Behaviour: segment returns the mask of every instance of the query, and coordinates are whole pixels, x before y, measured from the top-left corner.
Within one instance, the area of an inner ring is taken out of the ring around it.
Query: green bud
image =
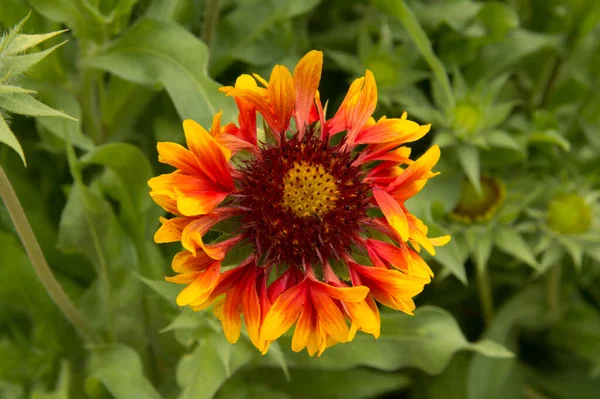
[[[592,222],[592,210],[582,197],[576,194],[560,194],[553,198],[548,206],[547,219],[548,226],[553,230],[559,233],[567,235],[584,233],[590,229]]]
[[[498,179],[491,177],[482,177],[480,181],[481,189],[481,196],[476,190],[474,186],[466,179],[463,181],[460,198],[456,207],[450,215],[452,219],[466,224],[477,223],[483,223],[489,221],[495,214],[504,201],[505,197],[505,185]]]

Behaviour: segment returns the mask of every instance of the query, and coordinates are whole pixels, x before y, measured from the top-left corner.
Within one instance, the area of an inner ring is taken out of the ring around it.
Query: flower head
[[[415,307],[413,299],[431,279],[433,273],[419,255],[421,247],[433,255],[436,246],[445,244],[450,237],[431,238],[427,236],[427,226],[409,212],[403,203],[423,188],[428,179],[436,175],[432,170],[440,156],[438,147],[434,146],[416,161],[410,160],[410,149],[403,144],[420,139],[431,127],[410,121],[406,117],[372,119],[378,98],[375,80],[371,72],[353,82],[339,109],[331,119],[326,118],[318,91],[322,65],[322,52],[310,51],[298,64],[292,73],[282,65],[275,66],[268,82],[257,75],[241,75],[233,86],[223,87],[221,91],[234,98],[239,110],[238,123],[221,126],[219,112],[209,131],[189,119],[183,123],[188,148],[172,143],[158,143],[159,161],[173,165],[178,170],[149,180],[152,198],[175,217],[161,220],[162,225],[154,237],[157,242],[181,242],[184,250],[173,259],[173,270],[179,274],[167,280],[186,285],[177,299],[177,304],[199,310],[217,301],[215,311],[222,322],[225,335],[232,344],[239,338],[243,318],[250,340],[264,354],[271,343],[295,325],[291,348],[298,352],[306,347],[310,355],[321,354],[328,346],[352,340],[358,330],[379,337],[381,320],[375,300],[411,315]],[[225,271],[222,263],[228,254],[241,246],[251,247],[251,253],[245,261]],[[205,238],[215,225],[226,219],[238,224],[233,233],[211,242]],[[257,139],[257,112],[264,119],[268,137],[264,142]],[[347,282],[337,276],[331,265],[333,261],[344,264],[350,278]],[[371,260],[360,265],[355,259],[359,254]],[[242,160],[234,161],[241,150],[248,154]],[[330,140],[339,133],[341,140]]]

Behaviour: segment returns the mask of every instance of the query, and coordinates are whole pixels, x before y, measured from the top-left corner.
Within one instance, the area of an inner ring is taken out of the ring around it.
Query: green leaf
[[[493,244],[493,237],[491,231],[486,231],[481,234],[478,234],[476,242],[474,243],[473,254],[473,258],[478,271],[478,273],[484,273],[487,267],[487,264],[492,250]]]
[[[334,370],[346,370],[356,366],[366,366],[379,370],[392,371],[407,367],[415,367],[431,375],[439,374],[446,366],[454,354],[461,350],[471,350],[487,356],[505,358],[513,355],[501,346],[489,340],[470,343],[466,340],[454,318],[447,311],[431,306],[425,306],[417,309],[413,317],[398,312],[381,314],[382,327],[380,339],[375,340],[369,335],[359,333],[352,342],[328,348],[320,358],[311,358],[304,353],[293,353],[290,348],[289,336],[280,340],[290,368],[299,367],[303,368],[307,367]]]
[[[0,95],[0,107],[10,112],[21,115],[34,116],[48,116],[61,117],[73,120],[75,119],[59,111],[53,109],[32,97],[31,95],[24,93],[12,93],[14,94]]]
[[[481,194],[480,169],[480,157],[479,150],[474,146],[462,144],[456,147],[456,154],[463,170],[469,180],[477,192]]]
[[[10,69],[10,76],[19,76],[25,73],[35,65],[55,50],[67,42],[64,41],[56,45],[45,50],[39,52],[11,57],[7,63]]]
[[[560,241],[569,254],[577,270],[581,272],[583,254],[584,250],[584,246],[578,241],[569,237],[559,236]]]
[[[497,247],[506,253],[513,256],[529,265],[535,269],[539,268],[539,264],[534,255],[530,247],[519,233],[514,228],[504,228],[498,230],[494,241]]]
[[[240,341],[233,346],[227,342],[223,334],[205,334],[192,353],[183,357],[177,368],[177,383],[183,390],[178,399],[211,399],[228,377],[228,371],[232,373],[249,362],[258,352],[246,341]],[[219,345],[230,345],[231,352],[225,360],[218,349]]]
[[[43,388],[35,388],[31,394],[30,399],[69,399],[69,393],[71,381],[71,374],[69,366],[67,362],[63,361],[61,364],[60,374],[54,390],[47,393]]]
[[[182,286],[164,281],[158,280],[151,280],[136,274],[136,276],[150,288],[160,296],[168,301],[172,305],[177,308],[176,303],[176,299],[182,289]]]
[[[397,18],[401,21],[412,40],[434,73],[434,75],[441,86],[445,99],[445,103],[441,104],[443,109],[450,110],[454,108],[455,103],[450,82],[447,73],[443,64],[437,57],[433,51],[431,43],[417,18],[414,14],[408,7],[403,0],[376,0],[374,5],[381,10]]]
[[[69,30],[61,30],[43,34],[21,34],[17,35],[7,48],[4,53],[6,55],[12,55],[20,53],[25,51],[49,39]]]
[[[600,377],[600,317],[596,309],[585,302],[580,298],[576,298],[576,302],[572,301],[568,309],[558,322],[550,329],[549,337],[551,342],[558,347],[572,352],[591,363],[590,378],[596,378]]]
[[[509,134],[507,132],[498,130],[494,130],[486,133],[485,138],[489,145],[496,147],[510,149],[517,151],[522,152],[524,151],[523,146],[517,141]]]
[[[456,236],[453,236],[449,243],[441,247],[436,248],[436,253],[434,260],[438,262],[451,272],[455,277],[465,285],[468,284],[466,272],[464,264],[468,255],[461,246]]]
[[[2,85],[0,85],[0,95],[4,94],[13,93],[35,93],[35,91],[26,89],[18,86]]]
[[[527,289],[514,296],[501,307],[489,328],[483,336],[487,339],[491,339],[508,348],[514,350],[518,348],[518,329],[527,326],[538,327],[547,323],[547,306],[545,302],[544,292],[536,288]],[[518,394],[522,392],[515,375],[515,369],[516,359],[510,358],[503,359],[487,357],[480,354],[475,354],[469,366],[467,388],[467,399],[503,399],[520,396],[511,396],[516,390]]]
[[[88,379],[96,379],[100,381],[116,399],[162,399],[160,395],[145,376],[139,356],[134,350],[124,345],[118,344],[94,347],[91,352]]]
[[[109,143],[96,148],[79,160],[82,166],[92,164],[101,165],[109,168],[97,182],[107,194],[120,202],[121,206],[119,215],[125,228],[131,236],[135,238],[136,245],[140,245],[145,238],[145,213],[150,207],[152,202],[148,192],[147,182],[153,175],[152,169],[148,160],[138,147],[125,143]]]
[[[538,143],[556,145],[565,151],[569,152],[571,146],[569,141],[563,137],[558,132],[554,130],[549,129],[544,131],[536,131],[531,133],[528,138],[528,143]]]
[[[27,166],[25,156],[22,148],[18,140],[10,128],[1,114],[0,115],[0,142],[6,144],[18,153],[22,160],[24,165]]]
[[[396,392],[409,386],[411,380],[405,375],[398,372],[383,372],[366,368],[358,368],[347,370],[292,369],[290,382],[280,377],[275,368],[262,367],[244,370],[231,382],[240,384],[243,390],[247,390],[253,385],[265,386],[277,392],[287,393],[287,398],[329,399],[334,398],[355,399],[374,398],[389,392]],[[229,392],[229,397],[237,397],[233,393]],[[220,394],[221,399],[226,397]]]
[[[35,118],[41,127],[62,140],[71,144],[76,147],[90,152],[95,146],[93,140],[82,132],[81,125],[81,111],[79,102],[74,94],[61,85],[54,83],[28,79],[24,82],[27,87],[30,87],[37,92],[37,96],[42,102],[55,109],[59,109],[76,119],[57,118],[53,116],[40,116]]]
[[[181,119],[191,118],[206,126],[210,126],[214,114],[223,109],[224,122],[234,120],[234,101],[218,91],[219,85],[208,77],[206,70],[208,55],[206,45],[178,25],[142,18],[117,40],[100,54],[85,60],[86,64],[112,73],[124,79],[148,86],[159,84],[163,85],[171,97]]]

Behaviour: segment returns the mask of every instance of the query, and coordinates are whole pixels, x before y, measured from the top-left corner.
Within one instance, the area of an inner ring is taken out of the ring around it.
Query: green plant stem
[[[491,284],[487,270],[477,270],[476,277],[477,281],[476,282],[479,298],[481,308],[484,319],[486,326],[489,326],[492,321],[494,317],[494,308],[493,297],[491,288]]]
[[[206,4],[205,17],[202,32],[201,38],[205,44],[209,47],[214,36],[218,22],[219,17],[220,5],[220,0],[207,0]]]
[[[92,327],[88,324],[79,311],[71,301],[62,288],[47,263],[41,248],[33,232],[15,192],[9,180],[2,167],[0,165],[0,197],[3,201],[13,222],[19,237],[38,277],[51,298],[59,308],[65,317],[76,329],[83,338],[91,343],[97,344],[102,342],[101,338]]]
[[[561,264],[555,264],[551,269],[548,275],[547,286],[547,298],[548,306],[552,315],[556,317],[560,312],[560,292],[561,270]]]

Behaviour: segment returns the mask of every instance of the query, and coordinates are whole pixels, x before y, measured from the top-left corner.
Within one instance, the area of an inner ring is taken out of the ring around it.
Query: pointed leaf
[[[487,267],[487,263],[489,259],[492,250],[493,244],[493,238],[490,231],[485,231],[484,233],[477,236],[477,241],[474,243],[473,256],[477,269],[478,273],[484,273]]]
[[[0,114],[0,142],[6,144],[18,153],[22,160],[25,166],[27,165],[24,153],[22,148],[19,142],[14,134],[6,122],[1,113]]]
[[[51,108],[34,98],[30,95],[25,93],[15,93],[8,95],[0,95],[0,108],[4,109],[9,112],[22,115],[33,116],[50,116],[61,117],[73,120],[75,119],[57,110]]]
[[[481,194],[480,171],[480,155],[478,149],[473,146],[467,145],[460,145],[456,147],[456,151],[458,158],[460,164],[467,177],[477,192]]]
[[[32,35],[23,34],[17,35],[10,45],[8,47],[5,52],[6,55],[12,55],[23,52],[28,49],[69,30],[63,30],[57,31],[44,34],[30,34]]]
[[[229,344],[221,333],[216,334],[210,333],[204,336],[192,353],[183,357],[177,368],[177,381],[182,390],[179,399],[207,399],[212,398],[229,376],[224,365],[223,360],[217,348],[220,342],[224,345],[229,345],[231,349],[229,364],[229,369],[232,374],[238,369],[248,363],[257,353],[255,349],[246,341],[241,341],[234,345]]]
[[[96,379],[100,381],[116,399],[162,399],[160,394],[156,390],[144,374],[142,364],[138,353],[129,347],[121,344],[115,344],[113,345],[100,346],[92,348],[90,359],[90,369],[89,378]]]
[[[539,268],[539,263],[535,258],[529,246],[518,232],[511,228],[505,228],[498,231],[495,240],[495,244],[504,252],[526,263],[535,269]]]
[[[2,85],[0,85],[0,96],[1,94],[14,93],[35,93],[35,91],[26,89],[18,86]]]
[[[64,41],[54,46],[42,51],[24,55],[16,56],[11,57],[8,63],[7,63],[10,69],[11,76],[18,76],[24,73],[51,53],[55,50],[67,42]]]

